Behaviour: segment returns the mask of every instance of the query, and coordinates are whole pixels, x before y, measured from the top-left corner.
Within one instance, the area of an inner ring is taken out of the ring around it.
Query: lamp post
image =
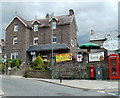
[[[53,29],[56,29],[56,22],[53,22],[53,20],[55,17],[54,18],[54,14],[53,12],[50,16],[50,18],[49,22],[51,22],[51,30],[52,32],[51,37],[52,49],[52,77],[50,78],[54,79],[54,68],[53,55]]]

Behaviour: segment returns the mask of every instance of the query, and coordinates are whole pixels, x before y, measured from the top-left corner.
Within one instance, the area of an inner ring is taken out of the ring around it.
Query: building
[[[71,8],[69,11],[69,15],[56,16],[55,19],[57,20],[56,25],[57,23],[56,29],[53,30],[53,38],[50,36],[52,36],[52,32],[49,14],[48,13],[44,19],[37,19],[30,21],[26,20],[21,17],[17,15],[14,17],[6,27],[6,44],[4,52],[4,54],[6,54],[8,58],[14,59],[15,58],[19,58],[24,62],[28,62],[34,60],[35,57],[39,55],[43,57],[43,59],[49,59],[50,61],[51,57],[52,44],[51,39],[53,42],[53,49],[54,54],[69,53],[73,53],[74,58],[75,57],[75,53],[77,53],[77,27],[74,12]]]
[[[107,32],[103,33],[99,32],[95,32],[94,30],[91,30],[90,38],[90,42],[100,45],[102,48],[101,50],[100,48],[99,51],[105,51],[108,53],[106,55],[114,54],[119,52],[120,50],[120,49],[116,50],[111,50],[113,51],[109,50],[111,51],[104,49],[103,43],[106,41],[117,39],[117,41],[119,36],[118,32]],[[98,51],[99,50],[94,50],[96,49],[92,50],[92,52],[97,52],[95,51],[99,52]],[[118,43],[119,44],[119,40]],[[120,45],[118,45],[118,46],[119,46]]]
[[[109,77],[111,73],[110,70],[111,70],[110,68],[112,67],[109,67],[110,65],[109,57],[110,59],[109,55],[112,54],[112,55],[114,54],[118,54],[120,50],[119,43],[120,39],[119,41],[118,34],[118,32],[107,32],[103,33],[99,32],[95,32],[94,30],[91,30],[90,38],[90,42],[97,44],[101,46],[101,49],[91,49],[91,54],[90,52],[89,57],[91,56],[92,59],[91,62],[88,62],[94,65],[96,67],[101,66],[103,69],[103,77],[106,79],[111,78]],[[105,58],[102,60],[100,60],[100,55],[101,55]],[[117,64],[118,63],[113,62],[112,64],[114,64],[114,63],[116,64],[115,67]],[[114,74],[114,71],[113,72]]]

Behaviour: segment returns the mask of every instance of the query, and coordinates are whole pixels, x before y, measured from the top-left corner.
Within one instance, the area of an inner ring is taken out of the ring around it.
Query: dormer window
[[[15,32],[18,31],[18,25],[14,25],[14,30]]]
[[[38,31],[38,25],[34,25],[34,30],[35,32]]]

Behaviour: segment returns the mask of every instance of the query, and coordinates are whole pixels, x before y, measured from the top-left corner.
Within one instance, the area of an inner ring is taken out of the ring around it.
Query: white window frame
[[[11,53],[11,59],[17,59],[18,57],[18,52],[15,52]]]
[[[19,38],[15,37],[13,39],[13,45],[17,44],[18,43],[18,39]]]
[[[57,39],[56,34],[53,34],[52,42],[55,43],[57,43]],[[56,39],[56,41],[53,40]]]
[[[38,45],[38,43],[35,43],[35,40],[38,40],[38,37],[34,37],[33,41],[33,45]]]
[[[52,29],[56,29],[56,22],[52,22]]]
[[[18,25],[14,25],[14,30],[15,32],[18,31]]]
[[[37,32],[38,30],[38,24],[34,25],[34,31]]]

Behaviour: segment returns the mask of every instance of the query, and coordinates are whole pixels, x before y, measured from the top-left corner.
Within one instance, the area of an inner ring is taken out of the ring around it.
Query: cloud
[[[78,29],[78,41],[80,45],[81,43],[81,37],[84,42],[88,42],[89,38],[89,33],[91,29],[93,29],[97,32],[103,32],[101,33],[117,30],[117,24],[118,18],[117,20],[118,14],[117,9],[118,11],[117,4],[118,3],[110,2],[23,2],[5,2],[3,3],[2,4],[2,28],[6,28],[5,27],[14,16],[16,11],[19,15],[27,20],[34,20],[36,15],[38,19],[39,18],[44,18],[46,14],[46,13],[50,13],[54,12],[56,16],[62,15],[66,15],[68,14],[68,10],[72,8],[73,10],[74,8]],[[2,35],[0,35],[0,38],[5,36],[4,34]],[[1,28],[1,24],[0,26]],[[84,35],[84,39],[83,37]]]

